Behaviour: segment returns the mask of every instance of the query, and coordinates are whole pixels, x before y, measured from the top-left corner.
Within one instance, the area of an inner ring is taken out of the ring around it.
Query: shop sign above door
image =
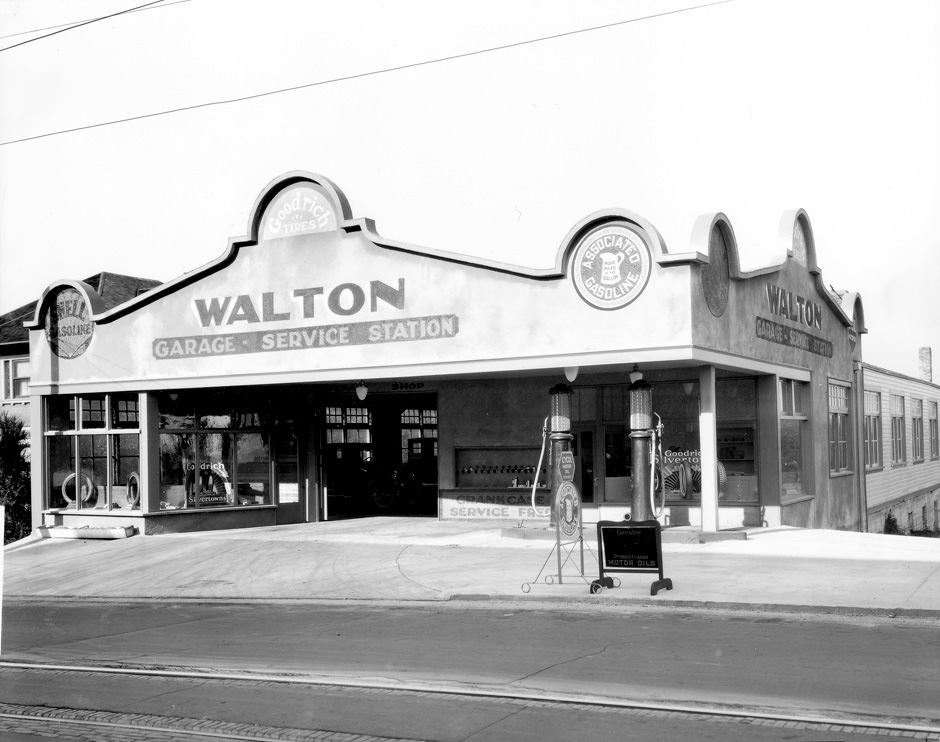
[[[608,310],[618,309],[634,301],[644,290],[651,274],[651,257],[649,248],[639,234],[625,225],[617,223],[607,223],[590,231],[580,239],[574,251],[572,259],[572,280],[579,295],[589,304],[599,309]]]
[[[321,187],[314,183],[304,182],[281,191],[265,209],[261,239],[265,240],[316,232],[332,231],[337,229],[337,217],[331,199]]]

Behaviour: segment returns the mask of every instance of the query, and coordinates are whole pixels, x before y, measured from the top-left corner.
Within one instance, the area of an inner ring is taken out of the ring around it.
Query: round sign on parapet
[[[572,255],[572,280],[579,296],[590,305],[603,310],[613,310],[626,306],[639,297],[647,285],[652,269],[652,260],[649,247],[641,235],[625,222],[603,224],[587,232],[579,241]]]
[[[64,359],[73,359],[82,355],[88,347],[94,334],[94,323],[90,317],[90,311],[83,295],[74,288],[64,288],[57,293],[46,311],[45,320],[45,333],[47,341],[55,355]]]

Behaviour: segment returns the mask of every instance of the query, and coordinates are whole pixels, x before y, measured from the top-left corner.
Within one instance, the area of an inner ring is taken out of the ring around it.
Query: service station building
[[[810,221],[801,209],[784,215],[780,232],[787,258],[772,268],[742,274],[732,224],[720,213],[698,220],[689,245],[669,251],[654,226],[626,209],[593,212],[562,235],[553,267],[535,270],[419,248],[381,237],[370,219],[354,218],[342,192],[325,177],[294,171],[268,184],[251,210],[248,235],[231,241],[220,258],[108,310],[88,284],[64,280],[47,288],[29,325],[34,526],[134,526],[143,534],[258,526],[383,514],[505,521],[548,520],[548,465],[540,461],[552,387],[570,386],[571,432],[585,521],[622,520],[631,507],[630,373],[637,370],[653,388],[653,410],[662,422],[663,525],[693,525],[705,531],[765,524],[858,529],[865,510],[858,444],[860,335],[865,332],[861,302],[852,294],[836,295],[822,281]]]

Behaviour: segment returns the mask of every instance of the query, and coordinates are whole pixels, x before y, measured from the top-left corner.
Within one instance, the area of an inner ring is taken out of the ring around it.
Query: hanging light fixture
[[[364,401],[368,393],[368,388],[364,381],[360,381],[358,385],[354,388],[357,396],[360,401]]]
[[[633,370],[629,374],[630,383],[633,384],[643,379],[643,373],[639,369],[638,365],[634,364]]]
[[[579,367],[577,366],[564,367],[564,373],[566,378],[569,383],[573,383],[576,379],[578,375],[579,371]]]

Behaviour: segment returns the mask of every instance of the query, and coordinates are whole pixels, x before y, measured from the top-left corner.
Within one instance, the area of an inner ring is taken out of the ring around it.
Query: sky
[[[219,257],[232,239],[247,234],[249,213],[259,193],[282,173],[300,169],[327,176],[345,192],[354,216],[375,219],[378,234],[395,241],[535,268],[550,267],[568,230],[585,216],[604,208],[625,208],[655,224],[670,252],[687,252],[694,222],[699,215],[723,211],[731,219],[744,271],[779,263],[784,256],[778,233],[783,212],[803,207],[810,217],[824,283],[861,295],[868,332],[862,339],[865,362],[917,377],[919,347],[933,348],[935,382],[940,379],[940,7],[936,0],[594,0],[477,0],[467,4],[424,0],[309,2],[298,0],[166,0],[127,13],[148,0],[0,0],[0,314],[34,300],[53,282],[108,271],[167,281]]]

